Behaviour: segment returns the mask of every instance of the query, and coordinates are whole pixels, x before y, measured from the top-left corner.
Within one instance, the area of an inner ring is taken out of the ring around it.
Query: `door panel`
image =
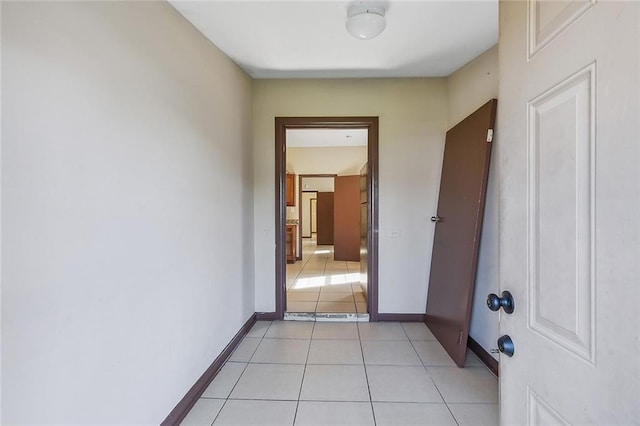
[[[360,261],[360,175],[354,175],[352,176],[337,176],[334,180],[334,259],[344,261]]]
[[[437,215],[442,220],[436,223],[425,322],[458,366],[462,367],[464,363],[475,279],[491,148],[491,143],[487,137],[489,129],[493,129],[497,102],[494,98],[447,132]]]
[[[516,309],[512,315],[500,314],[500,332],[512,337],[515,349],[514,357],[500,356],[501,422],[505,424],[632,424],[640,419],[639,309],[640,242],[640,142],[640,47],[640,7],[638,2],[551,2],[531,0],[527,2],[503,1],[500,5],[500,143],[498,150],[500,178],[500,287],[514,295]]]
[[[592,224],[594,195],[591,183],[594,178],[591,153],[594,147],[593,121],[593,100],[595,65],[590,65],[529,103],[529,117],[530,129],[528,141],[529,197],[529,215],[532,219],[529,224],[530,304],[532,309],[530,321],[531,328],[569,350],[589,361],[593,361],[592,320],[594,316],[591,254],[593,250]]]
[[[317,245],[334,245],[334,192],[318,192],[317,197]]]

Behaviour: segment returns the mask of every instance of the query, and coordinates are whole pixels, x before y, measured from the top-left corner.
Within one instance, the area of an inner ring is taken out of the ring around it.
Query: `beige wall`
[[[254,168],[254,195],[256,311],[271,311],[275,309],[274,206],[275,194],[274,171],[274,116],[379,116],[380,137],[379,216],[380,225],[379,250],[379,312],[420,313],[425,312],[428,274],[434,230],[429,218],[435,212],[447,118],[447,91],[446,80],[442,78],[418,78],[410,79],[289,80],[257,80],[253,82]]]
[[[449,93],[448,100],[448,127],[449,129],[469,115],[482,105],[492,98],[497,98],[498,88],[498,47],[494,46],[461,68],[450,75],[447,79]]]
[[[286,168],[289,173],[302,174],[322,174],[355,175],[359,174],[360,169],[367,161],[367,146],[349,146],[347,147],[325,147],[287,148],[286,157]],[[296,187],[296,206],[287,208],[287,218],[298,218],[299,207],[300,205],[298,188]],[[297,244],[298,253],[302,252],[301,244]],[[333,190],[333,180],[324,179],[330,182],[332,192]],[[296,178],[296,185],[300,183]]]
[[[288,172],[292,172],[298,174],[327,174],[350,175],[359,174],[360,169],[367,161],[367,146],[356,146],[354,147],[319,147],[297,148],[287,148],[286,162]]]
[[[487,309],[485,301],[489,293],[498,291],[498,266],[499,252],[498,248],[499,224],[497,175],[498,171],[497,152],[499,148],[499,136],[496,132],[492,149],[492,159],[489,176],[481,241],[471,322],[470,335],[488,351],[495,347],[498,336],[498,315]],[[453,126],[492,98],[498,98],[498,58],[496,46],[478,57],[448,77],[449,98],[448,111],[449,128]],[[498,109],[500,104],[498,99]]]
[[[159,424],[227,344],[254,311],[252,234],[251,81],[245,73],[214,47],[166,2],[2,2],[2,424]]]
[[[302,179],[303,186],[303,190],[323,192],[334,192],[334,177],[326,177],[316,178],[308,177]]]

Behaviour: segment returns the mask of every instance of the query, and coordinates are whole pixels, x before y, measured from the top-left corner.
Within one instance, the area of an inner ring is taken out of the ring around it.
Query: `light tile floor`
[[[287,312],[320,313],[367,313],[366,296],[360,284],[360,262],[334,261],[334,251],[333,246],[317,246],[315,239],[303,239],[303,259],[292,264],[287,264]]]
[[[182,425],[403,425],[498,425],[498,381],[471,352],[467,353],[467,366],[463,369],[456,367],[424,324],[410,323],[264,322],[260,320],[251,330],[184,420]]]

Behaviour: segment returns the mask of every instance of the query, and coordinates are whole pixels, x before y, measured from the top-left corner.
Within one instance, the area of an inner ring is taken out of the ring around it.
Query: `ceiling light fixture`
[[[352,6],[348,9],[346,25],[347,31],[355,38],[363,40],[368,40],[377,36],[382,33],[386,26],[385,11],[384,7],[360,4]]]

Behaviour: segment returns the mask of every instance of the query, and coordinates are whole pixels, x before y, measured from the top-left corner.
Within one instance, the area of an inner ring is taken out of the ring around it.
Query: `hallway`
[[[498,387],[496,378],[469,352],[464,370],[456,367],[423,323],[349,323],[258,321],[181,424],[186,425],[404,425],[498,425]]]
[[[360,262],[338,261],[334,260],[334,246],[317,246],[315,238],[304,238],[302,242],[302,260],[292,264],[287,264],[287,312],[298,313],[352,313],[367,314],[366,296],[360,284]]]

